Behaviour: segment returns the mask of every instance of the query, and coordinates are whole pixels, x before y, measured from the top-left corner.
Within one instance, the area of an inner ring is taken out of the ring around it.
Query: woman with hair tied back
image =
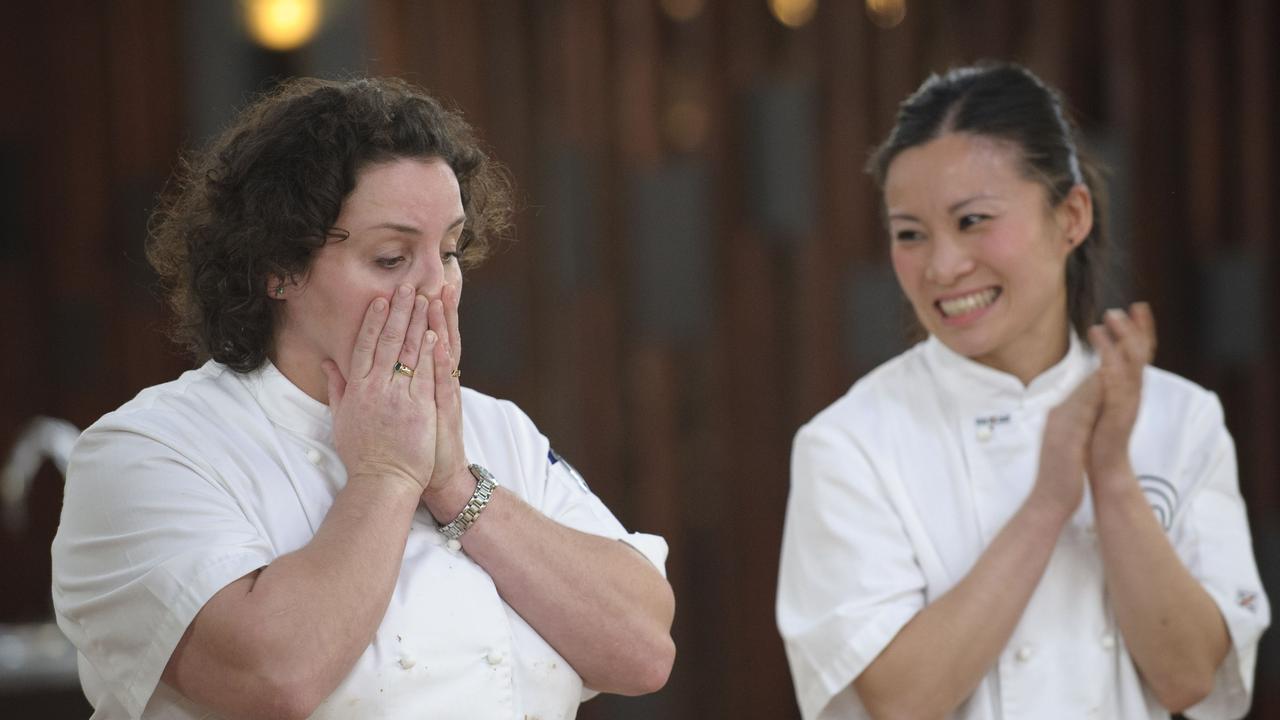
[[[208,362],[171,382],[148,389],[86,430],[70,458],[61,524],[53,546],[53,597],[59,625],[78,648],[81,682],[98,718],[568,718],[595,692],[643,694],[664,686],[673,661],[671,589],[664,577],[666,543],[659,537],[627,532],[519,408],[460,386],[462,347],[457,317],[464,269],[479,263],[508,225],[510,204],[504,172],[484,155],[466,122],[417,88],[394,79],[301,80],[287,82],[240,113],[229,129],[182,169],[168,203],[154,221],[149,257],[170,292],[180,338]]]
[[[1249,709],[1258,638],[1269,623],[1269,607],[1254,562],[1245,510],[1237,485],[1234,449],[1216,396],[1184,379],[1153,368],[1155,328],[1152,310],[1143,302],[1097,315],[1099,277],[1104,266],[1103,191],[1056,93],[1021,66],[987,63],[931,77],[900,106],[896,126],[868,165],[882,191],[893,267],[927,339],[868,374],[796,433],[776,611],[802,713],[806,719],[865,718],[1053,719],[1239,718]]]

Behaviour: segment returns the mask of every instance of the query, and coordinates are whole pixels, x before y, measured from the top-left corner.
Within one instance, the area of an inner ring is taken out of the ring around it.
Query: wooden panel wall
[[[1238,444],[1241,474],[1267,582],[1280,578],[1280,421],[1276,329],[1280,300],[1272,282],[1280,263],[1270,231],[1279,225],[1280,147],[1276,134],[1279,8],[1266,0],[1172,1],[1156,12],[1135,1],[909,0],[906,21],[891,30],[877,27],[854,0],[821,0],[813,22],[793,31],[774,21],[762,0],[709,0],[691,21],[673,21],[655,0],[387,0],[367,3],[371,71],[412,78],[463,109],[512,171],[523,194],[518,243],[468,277],[464,303],[468,383],[519,403],[630,527],[662,533],[672,545],[668,571],[678,594],[677,664],[669,687],[648,699],[601,698],[583,706],[582,718],[797,718],[772,611],[791,434],[876,362],[905,344],[871,183],[861,172],[868,151],[888,131],[896,104],[929,72],[984,57],[1017,58],[1063,89],[1114,171],[1124,266],[1117,273],[1118,295],[1152,300],[1162,329],[1159,364],[1220,392]],[[155,332],[163,317],[139,253],[145,211],[184,138],[175,12],[168,2],[136,0],[55,11],[5,6],[3,57],[6,95],[28,100],[0,117],[10,226],[22,231],[0,245],[0,291],[5,302],[0,442],[8,443],[25,417],[44,412],[85,424],[149,384],[173,377],[185,364]],[[0,596],[0,621],[30,617],[47,608],[47,546],[57,514],[57,492],[43,490],[27,532],[0,534],[6,589]],[[1263,648],[1254,718],[1280,715],[1280,652]]]

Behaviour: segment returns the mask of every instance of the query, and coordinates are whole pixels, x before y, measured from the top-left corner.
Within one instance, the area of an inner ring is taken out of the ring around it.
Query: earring
[[[276,287],[274,292],[277,297],[282,297],[284,293],[285,289],[285,285],[282,283]]]

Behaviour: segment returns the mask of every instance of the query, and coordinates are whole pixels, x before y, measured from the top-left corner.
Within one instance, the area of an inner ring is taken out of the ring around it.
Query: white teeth
[[[989,305],[995,300],[999,293],[998,289],[994,288],[989,289],[961,297],[939,301],[938,305],[947,317],[952,317],[965,314]]]

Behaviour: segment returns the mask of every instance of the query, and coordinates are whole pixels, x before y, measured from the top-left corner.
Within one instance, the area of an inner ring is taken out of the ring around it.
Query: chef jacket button
[[[487,654],[486,659],[489,665],[494,666],[500,665],[503,661],[504,657],[502,653],[496,650],[492,650]]]
[[[1114,648],[1116,643],[1114,635],[1110,633],[1106,633],[1100,638],[1100,642],[1103,648],[1107,650],[1110,650]]]
[[[1016,660],[1020,662],[1026,662],[1030,660],[1033,654],[1033,649],[1029,645],[1025,645],[1017,649],[1015,656]]]
[[[1096,535],[1096,529],[1093,523],[1089,523],[1084,526],[1083,530],[1086,536],[1092,537]]]
[[[985,423],[978,426],[976,433],[977,437],[980,441],[988,441],[993,435],[992,425]]]
[[[450,551],[455,553],[461,550],[461,544],[459,540],[455,539],[449,539],[447,542],[447,546]]]
[[[323,459],[321,452],[315,448],[308,448],[306,452],[307,459],[314,465],[320,465]]]

